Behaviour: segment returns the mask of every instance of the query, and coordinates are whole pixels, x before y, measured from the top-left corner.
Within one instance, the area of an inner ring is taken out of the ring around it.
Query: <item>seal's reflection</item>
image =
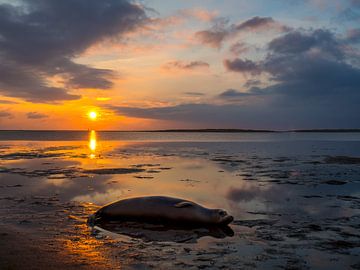
[[[147,223],[132,221],[102,221],[93,226],[89,225],[94,229],[101,229],[110,232],[122,235],[126,235],[135,238],[139,238],[145,241],[170,241],[180,243],[186,242],[189,243],[196,243],[198,239],[207,236],[209,236],[220,239],[234,236],[234,231],[228,226],[211,226],[205,227],[201,226],[189,227],[173,224],[163,224]]]
[[[92,159],[96,157],[95,152],[96,152],[97,144],[97,139],[95,130],[91,130],[89,136],[89,148],[91,152],[89,156]]]

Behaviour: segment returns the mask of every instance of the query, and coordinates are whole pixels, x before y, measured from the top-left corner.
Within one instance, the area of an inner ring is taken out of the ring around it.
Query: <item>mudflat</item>
[[[240,141],[132,142],[106,141],[98,142],[97,150],[89,149],[87,142],[77,141],[58,142],[4,141],[0,143],[0,269],[200,269],[204,268],[227,269],[275,269],[279,268],[316,269],[336,268],[359,269],[360,264],[360,192],[360,168],[357,161],[360,156],[360,139],[329,141],[318,136],[315,140],[282,140],[272,141],[262,140],[256,135],[257,141]],[[230,232],[210,229],[185,230],[144,224],[124,223],[109,223],[90,228],[87,224],[88,217],[103,205],[120,199],[150,195],[180,197],[193,201],[210,208],[226,209],[235,219],[230,225]]]

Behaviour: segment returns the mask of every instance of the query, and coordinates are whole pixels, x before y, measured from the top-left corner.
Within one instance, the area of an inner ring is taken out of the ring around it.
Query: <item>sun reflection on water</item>
[[[60,253],[67,257],[71,256],[73,261],[81,265],[89,266],[90,269],[120,269],[118,262],[112,261],[109,256],[110,252],[108,248],[114,241],[109,240],[106,245],[105,243],[93,237],[89,232],[89,228],[86,222],[87,217],[97,209],[97,207],[90,203],[82,203],[80,207],[73,207],[71,211],[73,215],[68,216],[69,220],[72,224],[71,229],[64,227],[63,229],[66,234],[66,237],[61,237],[57,239],[60,247],[62,247]]]
[[[90,132],[89,139],[89,148],[91,152],[90,154],[90,158],[92,158],[92,159],[96,157],[95,153],[97,146],[97,139],[95,130],[91,130]]]

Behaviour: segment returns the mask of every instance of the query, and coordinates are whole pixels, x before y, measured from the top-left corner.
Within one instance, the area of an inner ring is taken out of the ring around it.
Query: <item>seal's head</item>
[[[186,209],[186,211],[182,212],[181,213],[189,219],[190,215],[193,221],[206,224],[219,225],[226,225],[232,222],[233,221],[233,217],[227,214],[227,212],[221,209],[209,209],[201,206],[195,203],[188,201],[181,201],[175,205],[175,207],[180,208]]]
[[[225,211],[221,209],[211,209],[205,208],[199,205],[189,201],[183,201],[176,204],[175,207],[179,208],[183,208],[187,209],[187,215],[191,214],[194,220],[204,223],[222,225],[226,225],[232,222],[234,218],[231,216]]]
[[[235,219],[225,211],[221,209],[214,209],[212,212],[212,220],[217,224],[226,225],[230,223]]]

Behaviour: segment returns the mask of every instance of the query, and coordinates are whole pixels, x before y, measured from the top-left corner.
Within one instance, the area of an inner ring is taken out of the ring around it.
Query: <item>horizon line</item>
[[[0,132],[22,132],[20,131],[27,132],[87,132],[93,130],[100,132],[195,132],[224,133],[259,132],[265,132],[263,133],[270,132],[276,133],[287,132],[360,132],[360,128],[331,128],[309,129],[291,129],[283,130],[261,129],[252,129],[230,128],[205,128],[201,129],[169,129],[147,130],[107,130],[85,129],[74,130],[70,129],[0,129]]]

